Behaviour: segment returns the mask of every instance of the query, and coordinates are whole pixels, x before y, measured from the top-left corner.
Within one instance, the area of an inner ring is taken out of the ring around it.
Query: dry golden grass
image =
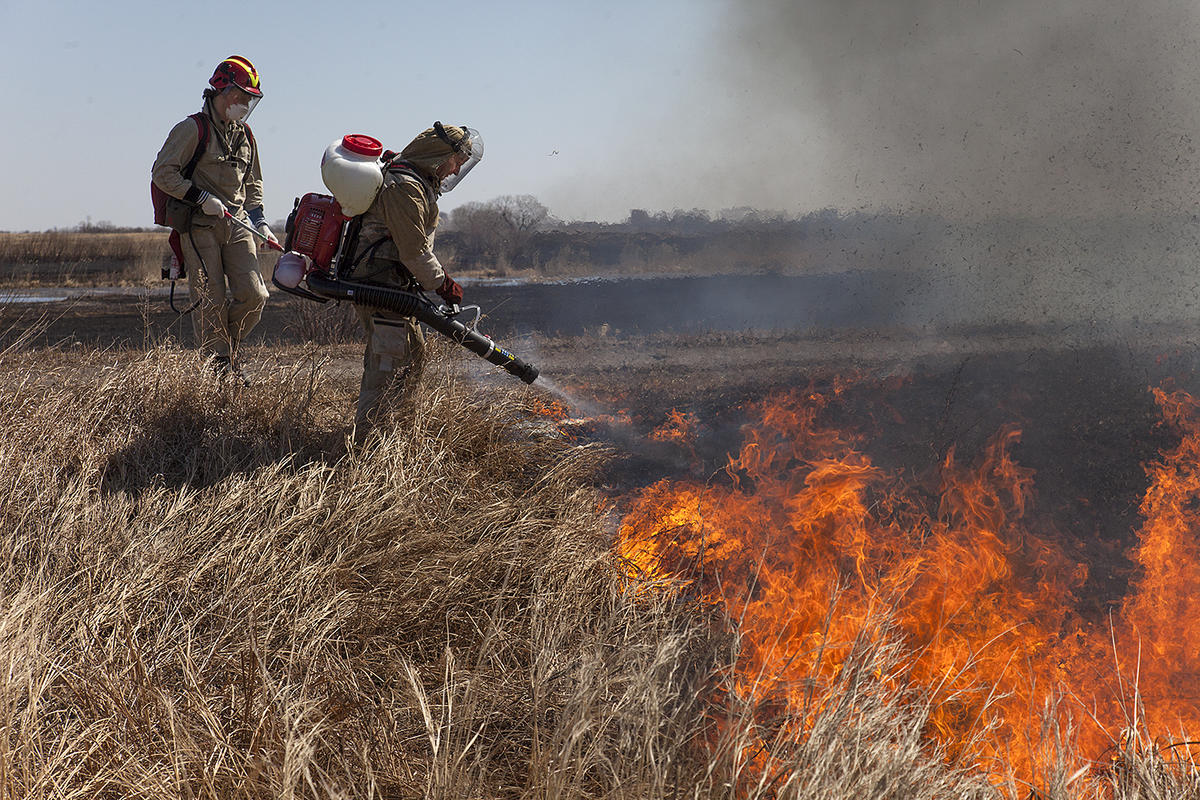
[[[195,354],[162,344],[145,352],[61,352],[23,348],[18,341],[0,360],[0,669],[0,798],[680,798],[959,798],[1019,796],[1019,789],[993,789],[966,767],[947,766],[923,741],[924,700],[883,691],[879,678],[898,669],[889,646],[862,646],[833,684],[820,687],[826,711],[807,721],[805,734],[762,739],[762,729],[729,684],[738,643],[716,609],[700,607],[680,591],[630,584],[611,552],[612,513],[593,484],[605,452],[566,441],[528,411],[532,390],[518,385],[484,389],[464,379],[456,352],[439,349],[417,392],[357,450],[348,447],[346,423],[358,376],[336,376],[316,349],[258,355],[255,386],[236,390],[207,376]],[[1196,796],[1197,776],[1150,758],[1093,785],[1116,798]],[[1044,798],[1091,797],[1064,770]]]
[[[37,233],[0,233],[0,286],[54,285],[139,285],[159,278],[161,266],[168,251],[168,231],[117,233],[56,231]]]
[[[0,233],[0,287],[63,286],[153,285],[161,282],[161,268],[169,257],[168,230],[147,232],[86,232],[54,231],[38,233]],[[269,278],[278,254],[266,249],[259,252],[260,270]]]
[[[304,301],[289,303],[283,306],[282,313],[285,320],[285,331],[300,340],[322,345],[337,345],[362,342],[362,325],[353,305],[348,303],[320,303]]]

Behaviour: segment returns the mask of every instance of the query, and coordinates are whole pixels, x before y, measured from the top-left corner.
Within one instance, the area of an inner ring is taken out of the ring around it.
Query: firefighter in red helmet
[[[193,310],[193,326],[198,348],[212,356],[210,364],[218,376],[232,376],[245,383],[238,358],[238,346],[258,323],[269,295],[258,267],[256,247],[252,234],[229,218],[245,219],[265,237],[277,241],[265,220],[261,169],[256,142],[246,121],[263,95],[257,69],[246,57],[233,55],[218,63],[203,94],[203,109],[174,126],[158,154],[152,170],[152,180],[158,188],[187,207],[186,221],[172,235],[187,275]]]

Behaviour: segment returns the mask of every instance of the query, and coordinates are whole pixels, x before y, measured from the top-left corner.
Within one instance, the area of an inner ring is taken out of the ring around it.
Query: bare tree
[[[447,227],[457,232],[460,238],[460,258],[478,263],[497,265],[502,261],[512,265],[524,259],[533,233],[549,216],[549,210],[532,195],[505,195],[486,202],[470,202],[457,207],[448,216]]]
[[[534,231],[546,220],[550,211],[532,195],[505,195],[490,201],[514,232],[521,233]]]
[[[445,228],[456,233],[456,259],[478,265],[495,265],[505,246],[504,237],[508,226],[496,209],[486,202],[470,202],[457,207],[445,216]]]

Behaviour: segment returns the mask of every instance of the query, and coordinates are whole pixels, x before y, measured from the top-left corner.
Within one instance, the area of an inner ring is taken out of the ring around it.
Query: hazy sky
[[[268,219],[282,219],[298,194],[323,190],[318,163],[326,146],[346,132],[368,133],[397,150],[436,119],[477,127],[487,143],[485,160],[443,203],[443,208],[505,194],[534,194],[562,219],[620,220],[632,209],[756,207],[794,212],[823,208],[918,208],[959,213],[1092,214],[1125,210],[1192,209],[1197,181],[1194,139],[1200,120],[1200,11],[1192,0],[609,0],[598,2],[313,3],[45,2],[0,2],[0,41],[4,54],[0,230],[39,230],[91,221],[149,225],[149,168],[170,126],[200,107],[200,95],[217,61],[236,52],[258,65],[266,97],[250,118],[262,153]]]
[[[655,127],[690,91],[722,18],[723,4],[712,0],[605,0],[601,2],[373,2],[210,3],[119,0],[110,3],[0,0],[0,44],[9,67],[2,72],[4,111],[0,148],[6,158],[0,203],[0,230],[70,227],[88,217],[127,226],[149,223],[149,169],[170,127],[201,105],[200,95],[217,62],[232,53],[248,56],[260,70],[265,96],[249,120],[261,148],[268,219],[285,217],[296,195],[323,189],[318,164],[327,145],[347,132],[369,133],[397,150],[436,119],[477,127],[486,143],[486,158],[443,205],[510,194],[535,194],[560,215],[575,218],[623,217],[642,200],[636,166],[628,162],[630,142],[638,142],[641,158],[669,149],[675,133]],[[620,192],[597,193],[587,182],[596,175],[622,175],[625,185]]]

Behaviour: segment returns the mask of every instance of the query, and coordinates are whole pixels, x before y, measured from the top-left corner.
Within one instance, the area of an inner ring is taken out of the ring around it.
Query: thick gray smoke
[[[748,204],[793,210],[799,202],[848,210],[895,210],[916,221],[937,219],[909,241],[876,243],[877,262],[859,265],[921,272],[922,282],[908,292],[913,323],[1008,321],[1086,323],[1108,332],[1134,324],[1195,318],[1200,294],[1196,267],[1200,260],[1194,212],[1200,167],[1195,142],[1200,130],[1200,8],[1188,0],[797,0],[769,0],[731,5],[718,67],[731,128],[740,131],[729,151],[739,153],[738,171],[724,173],[709,187],[732,198],[754,185]]]
[[[1200,7],[1180,0],[1011,0],[999,2],[948,0],[770,0],[738,3],[729,10],[727,58],[720,62],[728,84],[729,112],[746,121],[741,147],[753,153],[767,203],[788,209],[801,181],[815,181],[834,207],[882,206],[962,215],[1083,216],[1192,210],[1198,165],[1194,142],[1200,120]]]
[[[1200,7],[1192,0],[729,0],[702,58],[687,67],[697,87],[685,96],[664,95],[660,119],[633,125],[624,149],[614,142],[623,169],[598,170],[548,198],[554,208],[582,190],[591,202],[625,202],[633,188],[636,207],[658,210],[702,208],[715,212],[740,206],[798,214],[827,209],[866,218],[860,229],[825,242],[807,242],[789,265],[799,272],[879,271],[913,275],[901,297],[909,323],[934,326],[984,322],[1081,323],[1112,331],[1129,324],[1194,319],[1200,307],[1200,242],[1195,197],[1200,184]],[[899,215],[900,224],[872,225],[871,214]],[[605,208],[617,220],[628,210]]]

